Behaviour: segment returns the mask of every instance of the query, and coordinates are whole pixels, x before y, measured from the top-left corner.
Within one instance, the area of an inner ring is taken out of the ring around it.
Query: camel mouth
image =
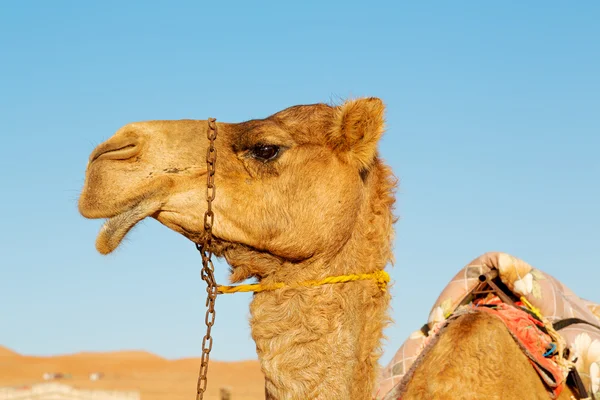
[[[201,221],[184,221],[169,218],[169,215],[173,215],[173,211],[161,209],[154,213],[151,217],[172,230],[179,233],[197,245],[202,245],[208,240],[208,233],[205,231]],[[222,256],[225,249],[231,247],[234,243],[216,235],[213,230],[211,232],[210,245],[209,249],[214,255],[218,257]]]
[[[111,253],[118,247],[125,237],[137,223],[150,216],[159,210],[162,204],[159,200],[146,200],[138,203],[132,207],[109,218],[105,222],[102,226],[98,234],[96,241],[96,248],[98,252],[105,255]]]

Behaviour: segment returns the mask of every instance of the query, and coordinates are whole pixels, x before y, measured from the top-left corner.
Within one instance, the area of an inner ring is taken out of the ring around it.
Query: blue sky
[[[377,2],[307,2],[283,3],[214,2],[20,1],[0,4],[0,116],[3,144],[0,148],[0,170],[2,183],[0,245],[0,344],[26,354],[49,354],[141,348],[169,358],[200,355],[204,316],[204,284],[199,278],[200,258],[191,242],[150,219],[142,222],[114,254],[101,257],[93,247],[101,222],[80,218],[76,205],[89,152],[123,125],[137,120],[216,117],[231,122],[264,117],[289,106],[359,96],[378,96],[386,102],[388,129],[380,151],[400,179],[397,213],[401,218],[396,227],[393,314],[396,324],[385,332],[388,337],[382,362],[387,362],[409,333],[421,326],[438,294],[459,268],[486,251],[508,251],[560,279],[581,296],[600,302],[599,234],[600,218],[600,117],[600,5],[596,2]],[[219,296],[212,359],[228,360],[257,358],[247,324],[250,295]],[[226,266],[217,262],[218,281],[225,282]]]

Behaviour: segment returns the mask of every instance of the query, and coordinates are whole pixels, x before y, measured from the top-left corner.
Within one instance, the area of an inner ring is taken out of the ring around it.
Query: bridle
[[[202,260],[201,278],[207,283],[207,296],[206,305],[207,309],[205,317],[206,333],[202,342],[202,351],[201,362],[197,386],[197,391],[196,400],[202,400],[207,387],[207,376],[209,360],[209,356],[213,343],[213,339],[211,335],[212,326],[214,325],[216,313],[215,308],[215,302],[217,295],[217,284],[214,275],[214,266],[211,258],[212,254],[210,247],[212,243],[212,230],[214,219],[214,213],[212,209],[212,202],[215,198],[216,190],[214,179],[217,156],[217,152],[214,143],[217,136],[217,127],[215,118],[208,118],[207,136],[209,143],[206,154],[207,172],[207,186],[206,190],[207,210],[204,215],[204,239],[201,244],[196,243],[196,247],[200,253]]]

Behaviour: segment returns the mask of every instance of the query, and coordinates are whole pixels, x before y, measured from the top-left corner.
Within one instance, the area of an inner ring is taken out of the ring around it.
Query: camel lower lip
[[[103,225],[98,235],[96,242],[96,249],[102,254],[109,254],[117,248],[129,231],[140,221],[156,212],[160,207],[160,202],[156,201],[142,201],[133,207],[112,217],[107,219]]]

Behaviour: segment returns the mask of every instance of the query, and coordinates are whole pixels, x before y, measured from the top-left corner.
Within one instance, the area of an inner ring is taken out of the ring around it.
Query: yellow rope
[[[374,280],[382,291],[386,291],[387,284],[390,280],[389,274],[385,271],[381,270],[373,273],[365,274],[354,274],[330,277],[325,278],[321,280],[312,280],[289,285],[280,282],[271,284],[263,284],[259,283],[253,284],[246,284],[234,286],[218,286],[217,290],[219,294],[229,294],[239,292],[256,292],[271,291],[287,287],[313,287],[328,284],[343,283],[362,280]]]
[[[540,321],[544,321],[544,317],[542,315],[540,310],[534,306],[523,296],[521,296],[520,299],[540,320]]]

